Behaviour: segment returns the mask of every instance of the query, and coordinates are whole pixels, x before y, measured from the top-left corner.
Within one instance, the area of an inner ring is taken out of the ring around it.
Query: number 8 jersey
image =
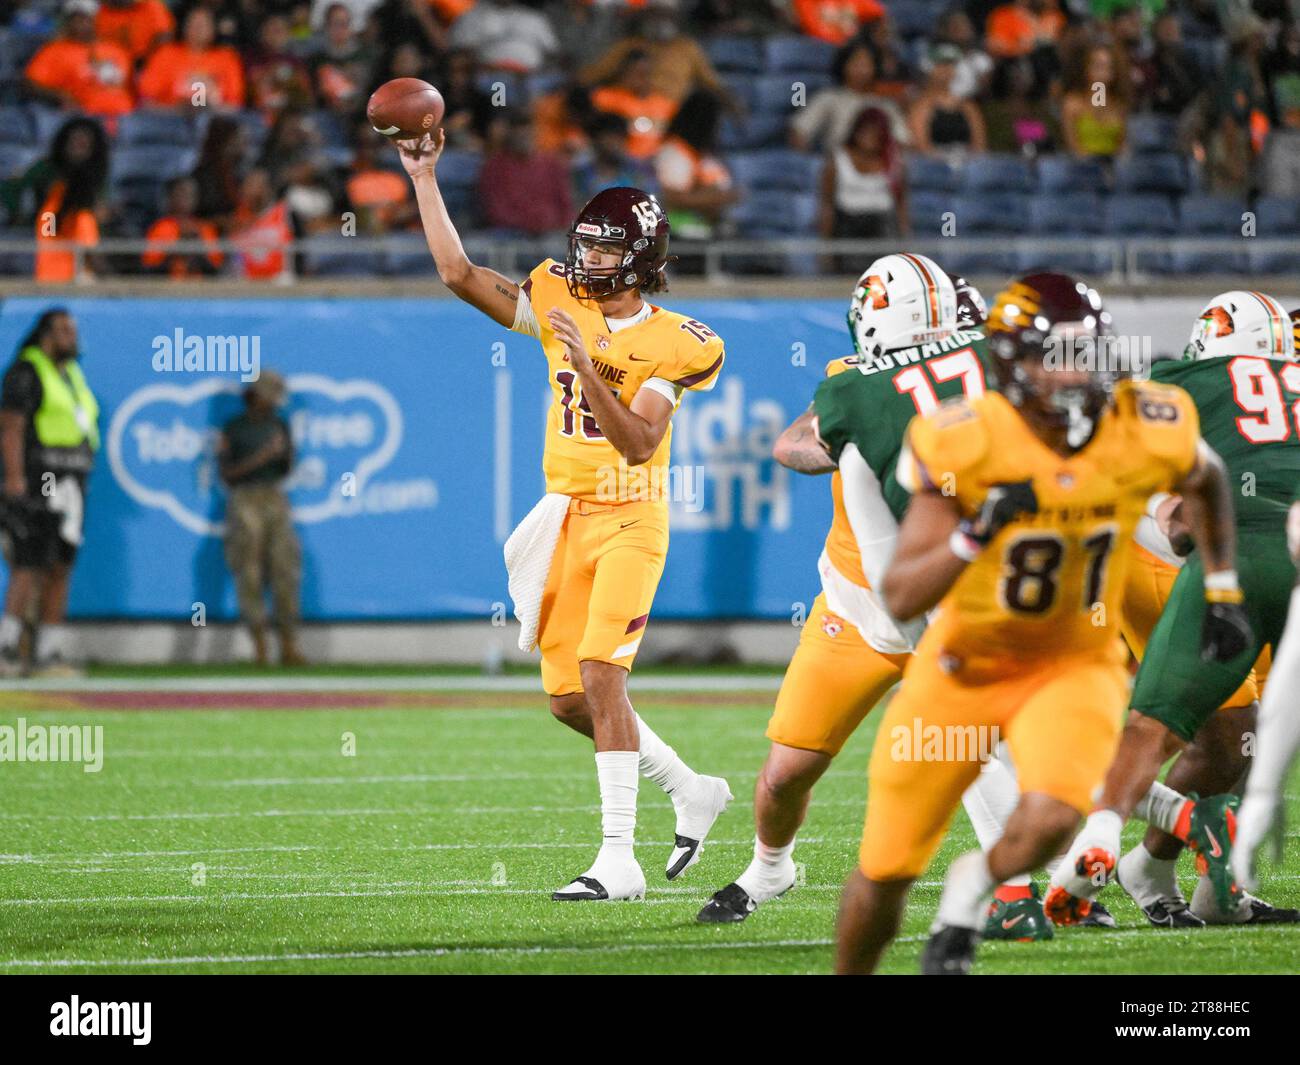
[[[641,388],[652,388],[677,406],[685,390],[708,391],[714,387],[724,362],[723,342],[710,328],[684,315],[647,304],[644,316],[619,328],[611,327],[595,301],[576,298],[569,293],[562,264],[546,259],[521,285],[522,305],[514,329],[537,337],[547,357],[552,400],[548,413],[543,463],[547,491],[599,503],[657,500],[667,501],[671,424],[650,462],[629,468],[616,448],[604,437],[582,393],[582,384],[568,361],[565,347],[549,327],[545,313],[559,306],[575,319],[597,372],[626,407]]]
[[[975,401],[950,401],[933,414],[913,420],[898,467],[899,484],[913,492],[923,488],[955,497],[965,515],[974,514],[993,484],[1032,480],[1040,509],[1008,524],[962,574],[942,602],[923,642],[940,641],[940,649],[973,678],[1003,662],[1031,657],[1119,653],[1121,605],[1132,533],[1152,494],[1173,489],[1194,467],[1200,438],[1197,411],[1186,392],[1167,385],[1124,381],[1117,387],[1114,404],[1103,414],[1088,445],[1067,458],[1043,445],[1005,396],[992,392]]]

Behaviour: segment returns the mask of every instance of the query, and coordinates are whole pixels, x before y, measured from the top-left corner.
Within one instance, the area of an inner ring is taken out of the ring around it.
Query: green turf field
[[[598,805],[590,746],[551,721],[541,697],[522,693],[387,696],[409,704],[337,709],[86,709],[41,710],[33,693],[6,704],[0,723],[103,725],[105,766],[94,775],[73,764],[0,764],[4,801],[0,824],[0,972],[230,972],[827,973],[839,886],[854,860],[864,800],[864,775],[872,718],[819,786],[795,858],[806,865],[806,883],[739,926],[701,927],[693,922],[698,906],[746,865],[753,844],[749,796],[766,744],[763,734],[770,694],[648,693],[637,700],[641,713],[698,769],[727,776],[737,797],[694,870],[672,885],[661,876],[674,825],[669,801],[642,781],[638,852],[650,886],[644,903],[552,904],[548,893],[585,869],[598,839]],[[1064,930],[1049,944],[985,944],[976,965],[979,972],[1295,972],[1300,929],[1267,928],[1164,932],[1149,929],[1123,893],[1112,887],[1105,896],[1122,930]],[[889,972],[914,972],[947,861],[974,841],[961,813],[946,846],[913,894],[900,941],[886,959]],[[1292,834],[1283,869],[1269,867],[1263,893],[1275,902],[1300,906],[1300,848]],[[344,756],[345,733],[355,736],[355,756]],[[1290,823],[1300,820],[1294,785]]]

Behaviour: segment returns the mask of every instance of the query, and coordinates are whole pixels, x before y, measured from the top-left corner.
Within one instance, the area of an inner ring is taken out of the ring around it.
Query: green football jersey
[[[1285,514],[1300,485],[1300,372],[1300,364],[1243,355],[1191,361],[1171,360],[1154,363],[1151,380],[1177,385],[1188,392],[1197,408],[1202,438],[1218,453],[1227,467],[1234,498],[1238,529],[1284,534]]]
[[[977,329],[959,330],[947,340],[888,352],[863,369],[853,356],[843,361],[848,368],[824,379],[813,398],[820,436],[837,463],[844,447],[851,441],[878,478],[887,504],[900,522],[910,497],[896,479],[896,465],[908,424],[917,413],[929,413],[947,399],[964,395],[972,399],[994,386],[991,358],[984,333]]]

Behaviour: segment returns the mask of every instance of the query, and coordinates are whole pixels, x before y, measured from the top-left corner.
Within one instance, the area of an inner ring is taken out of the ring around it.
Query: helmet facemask
[[[569,242],[565,265],[565,278],[570,294],[576,298],[597,298],[611,295],[637,287],[642,281],[636,268],[634,250],[624,238],[578,232],[584,228],[596,229],[600,227],[581,222],[569,235]],[[607,267],[591,268],[586,265],[588,253],[595,248],[620,260]]]

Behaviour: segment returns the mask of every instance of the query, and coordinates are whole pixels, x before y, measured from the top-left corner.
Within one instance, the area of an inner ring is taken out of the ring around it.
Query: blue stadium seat
[[[925,37],[933,32],[938,13],[934,6],[919,0],[891,0],[888,10],[898,35],[903,38]]]
[[[304,272],[311,276],[323,277],[332,276],[344,277],[375,276],[381,273],[384,263],[381,253],[369,251],[356,251],[356,239],[339,235],[335,236],[319,236],[311,238],[303,256]]]
[[[7,153],[13,146],[31,146],[37,143],[33,124],[26,110],[18,106],[7,106],[0,109],[0,143]]]
[[[73,115],[67,112],[42,104],[29,107],[29,113],[34,126],[37,141],[42,144],[50,144],[57,132]]]
[[[751,192],[730,211],[729,218],[733,223],[743,227],[747,236],[770,237],[811,234],[814,230],[817,214],[817,198],[810,194],[792,194],[786,190],[769,189]]]
[[[1179,205],[1180,232],[1190,235],[1229,236],[1238,237],[1242,236],[1243,216],[1247,211],[1246,202],[1230,197],[1207,195],[1189,195],[1182,198]]]
[[[1256,235],[1262,238],[1296,234],[1300,233],[1300,201],[1291,198],[1279,197],[1261,197],[1255,204],[1256,226]]]
[[[0,179],[5,179],[21,175],[39,159],[45,155],[45,151],[39,147],[4,144],[0,146]]]
[[[800,75],[811,74],[830,75],[835,53],[835,46],[808,36],[776,36],[765,40],[765,69],[770,73],[785,72]]]
[[[440,188],[472,188],[476,185],[483,158],[474,152],[449,150],[444,152],[438,160],[437,171]]]
[[[1180,194],[1186,190],[1188,182],[1185,161],[1181,156],[1171,153],[1148,153],[1133,156],[1119,160],[1116,169],[1116,186],[1119,191],[1132,193],[1153,192]]]
[[[719,132],[719,146],[725,153],[774,146],[784,143],[787,137],[788,121],[787,116],[780,114],[750,114],[739,120],[729,115],[723,117]]]
[[[259,151],[269,135],[269,128],[264,117],[260,112],[249,110],[234,112],[229,112],[228,116],[236,121],[242,128],[249,145],[250,151],[255,152]]]
[[[765,60],[763,50],[759,43],[751,39],[723,37],[711,40],[706,47],[707,54],[714,67],[721,72],[739,72],[755,74],[763,72],[765,68]]]
[[[1136,151],[1152,151],[1171,152],[1177,150],[1176,121],[1170,116],[1152,113],[1142,113],[1129,116],[1126,129],[1126,142],[1128,147]]]
[[[1061,271],[1085,277],[1094,277],[1111,274],[1114,264],[1111,251],[1085,246],[1076,247],[1069,243],[1062,243],[1050,249],[1041,251],[1025,250],[1018,251],[1016,271],[1023,274],[1041,271]]]
[[[116,138],[117,146],[161,145],[179,147],[192,147],[196,142],[196,129],[182,114],[168,110],[142,109],[123,115],[119,120]]]
[[[913,231],[919,236],[942,236],[944,216],[952,210],[954,197],[950,192],[931,190],[920,190],[908,193],[908,213]]]
[[[173,147],[153,145],[135,147],[117,147],[110,157],[110,181],[115,185],[136,179],[152,179],[158,181],[167,181],[192,171],[196,161],[197,152],[193,149],[177,149]]]
[[[1049,155],[1039,159],[1037,165],[1039,191],[1046,192],[1104,191],[1110,186],[1105,165],[1096,160],[1079,160],[1063,155]]]
[[[747,188],[760,189],[784,189],[803,192],[814,191],[823,163],[822,157],[789,149],[768,149],[754,152],[732,155],[726,161],[736,183]]]
[[[963,194],[953,198],[951,208],[955,218],[955,236],[959,237],[988,234],[1016,234],[1022,232],[1028,211],[1027,199],[1024,195],[1011,192],[986,192],[976,194]]]
[[[732,73],[723,80],[729,92],[741,103],[746,111],[752,116],[755,108],[756,84],[759,75],[752,74]]]
[[[1028,215],[1032,232],[1036,235],[1048,236],[1058,234],[1066,236],[1098,234],[1104,230],[1104,209],[1102,197],[1093,192],[1040,194],[1031,198],[1028,205]]]
[[[752,106],[757,112],[789,115],[793,107],[797,81],[804,86],[805,101],[828,84],[829,79],[821,76],[796,76],[791,74],[762,75],[752,82]]]
[[[566,76],[563,72],[548,72],[530,75],[523,81],[527,100],[535,100],[558,90],[565,84]]]
[[[1133,194],[1116,193],[1108,201],[1106,213],[1106,232],[1116,235],[1171,235],[1177,231],[1177,218],[1173,204],[1169,197],[1153,193]]]
[[[30,277],[34,272],[34,253],[25,251],[0,251],[0,276],[23,276]],[[25,227],[0,229],[0,241],[30,241],[34,238],[32,229]]]
[[[909,157],[906,168],[908,187],[913,190],[942,191],[950,192],[958,190],[961,183],[961,172],[946,159],[919,155]]]
[[[996,154],[975,155],[966,160],[962,173],[962,190],[966,192],[986,191],[1031,192],[1035,187],[1035,177],[1027,162],[1017,155]]]

